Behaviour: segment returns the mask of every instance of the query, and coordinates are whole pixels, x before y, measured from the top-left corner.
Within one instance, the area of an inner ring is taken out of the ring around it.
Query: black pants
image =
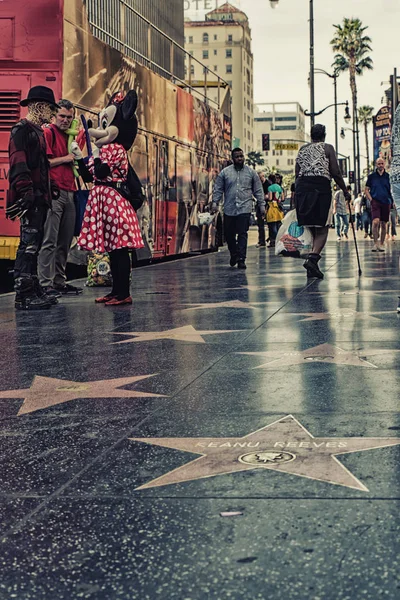
[[[20,221],[20,241],[16,256],[14,267],[14,280],[22,277],[29,278],[37,275],[37,264],[38,254],[42,244],[44,231],[44,226],[48,209],[46,205],[35,206],[27,212],[25,216]]]
[[[275,243],[278,231],[280,227],[281,223],[279,220],[278,222],[274,222],[268,223],[269,234],[269,238],[271,243]]]
[[[263,216],[257,216],[258,236],[258,244],[261,245],[265,245],[266,241],[265,234],[265,220]]]
[[[238,260],[245,261],[246,257],[247,249],[248,231],[250,223],[250,219],[251,213],[245,213],[235,216],[224,215],[224,225],[225,237],[231,256],[237,258]]]
[[[113,282],[113,285],[111,294],[121,300],[130,296],[130,283],[131,263],[128,248],[121,248],[123,249],[114,250],[109,253],[110,259],[110,265]]]

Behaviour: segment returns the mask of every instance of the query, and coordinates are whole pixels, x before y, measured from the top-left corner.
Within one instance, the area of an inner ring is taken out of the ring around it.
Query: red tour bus
[[[0,4],[0,259],[14,259],[18,243],[19,225],[5,218],[6,193],[8,188],[8,147],[10,128],[27,113],[18,104],[32,86],[43,85],[53,88],[56,98],[66,97],[77,106],[77,112],[95,118],[113,92],[135,88],[139,97],[138,111],[139,131],[130,155],[130,159],[141,180],[146,193],[146,201],[138,213],[146,248],[140,251],[138,260],[156,258],[217,248],[222,236],[221,216],[217,214],[211,224],[200,224],[199,215],[209,202],[214,178],[226,164],[231,145],[230,95],[222,80],[218,80],[218,103],[206,98],[208,86],[204,85],[204,96],[164,70],[164,77],[157,73],[156,63],[148,63],[152,69],[136,62],[133,49],[119,41],[122,17],[126,30],[129,17],[141,20],[139,15],[121,0],[109,0],[105,3],[94,0],[3,0]],[[143,19],[142,25],[150,31],[151,25]],[[165,38],[172,47],[172,39]]]

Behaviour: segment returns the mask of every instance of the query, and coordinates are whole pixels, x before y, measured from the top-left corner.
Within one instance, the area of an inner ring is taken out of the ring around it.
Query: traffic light
[[[349,182],[350,184],[354,184],[355,182],[354,171],[349,171]]]
[[[270,135],[268,134],[262,134],[262,150],[265,151],[269,151],[270,149]]]

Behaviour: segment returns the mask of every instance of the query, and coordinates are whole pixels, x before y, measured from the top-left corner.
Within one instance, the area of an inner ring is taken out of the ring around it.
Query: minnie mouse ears
[[[111,98],[108,105],[116,104],[121,106],[123,120],[127,120],[132,119],[135,113],[137,108],[138,100],[137,94],[135,90],[131,90],[125,95],[121,92],[116,92]]]

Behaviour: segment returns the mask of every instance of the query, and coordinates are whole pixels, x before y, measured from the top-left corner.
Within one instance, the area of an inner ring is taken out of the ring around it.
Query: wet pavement
[[[274,257],[270,249],[257,249],[252,231],[246,271],[230,268],[227,251],[136,269],[133,273],[133,306],[109,307],[93,304],[100,289],[85,289],[83,296],[64,299],[48,312],[14,314],[12,294],[0,297],[0,322],[3,356],[0,380],[0,599],[37,600],[111,599],[222,600],[341,600],[399,598],[400,580],[396,557],[399,553],[400,440],[399,389],[400,346],[397,307],[400,242],[387,242],[384,255],[371,253],[372,242],[358,237],[363,273],[359,278],[352,240],[337,243],[333,232],[321,264],[326,279],[307,281],[301,260]]]

